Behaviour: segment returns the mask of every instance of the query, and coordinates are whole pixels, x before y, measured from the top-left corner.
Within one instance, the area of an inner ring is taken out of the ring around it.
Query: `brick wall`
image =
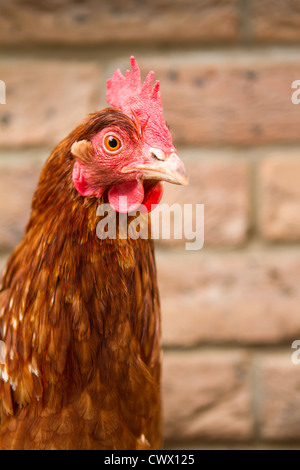
[[[300,78],[300,0],[148,0],[144,2],[113,0],[102,2],[94,0],[1,0],[0,5],[0,79],[7,83],[7,104],[0,107],[0,268],[21,237],[28,217],[32,195],[42,166],[52,147],[88,113],[105,106],[105,82],[116,67],[128,68],[130,54],[136,55],[144,74],[152,67],[161,81],[166,118],[173,131],[176,144],[191,176],[189,189],[168,186],[164,201],[205,203],[205,247],[200,252],[186,252],[182,243],[157,242],[157,256],[162,302],[164,341],[164,391],[166,448],[300,448],[300,367],[291,363],[291,343],[300,336],[300,107],[291,103],[291,83]]]

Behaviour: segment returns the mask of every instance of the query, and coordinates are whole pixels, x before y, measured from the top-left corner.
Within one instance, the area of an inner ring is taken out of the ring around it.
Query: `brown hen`
[[[124,235],[137,210],[144,215],[139,219],[150,234],[149,213],[162,197],[162,180],[184,185],[187,180],[184,168],[176,154],[169,131],[164,123],[158,81],[152,90],[152,73],[141,83],[137,62],[131,57],[132,70],[124,78],[118,70],[108,84],[108,101],[113,107],[91,115],[54,149],[45,165],[33,200],[31,216],[23,239],[10,258],[2,277],[0,289],[0,338],[5,344],[5,364],[0,366],[0,449],[159,449],[162,444],[160,380],[160,312],[153,242],[145,237],[134,239]],[[107,219],[116,218],[117,238],[95,235],[101,217],[97,216],[97,208],[104,203],[109,204]]]

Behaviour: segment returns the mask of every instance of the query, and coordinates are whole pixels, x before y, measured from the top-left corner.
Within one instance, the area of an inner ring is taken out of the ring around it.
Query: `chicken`
[[[133,56],[125,78],[118,69],[108,83],[107,100],[110,107],[91,115],[54,149],[45,165],[33,200],[31,216],[23,239],[10,258],[1,279],[0,292],[0,338],[5,346],[5,364],[0,366],[0,449],[159,449],[162,444],[160,380],[161,371],[160,311],[153,243],[150,239],[124,237],[108,238],[95,236],[100,218],[96,215],[99,205],[109,203],[111,217],[116,214],[121,233],[120,217],[141,208],[143,220],[148,223],[149,213],[161,199],[163,190],[162,181],[186,185],[187,178],[184,166],[177,156],[168,127],[165,123],[158,82],[153,86],[153,72],[149,74],[142,85],[138,64]],[[128,214],[126,225],[133,218]]]

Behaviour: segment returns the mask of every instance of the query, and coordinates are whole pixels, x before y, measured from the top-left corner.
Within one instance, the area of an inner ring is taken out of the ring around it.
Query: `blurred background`
[[[205,245],[201,251],[186,251],[184,242],[166,241],[156,243],[162,307],[164,352],[164,421],[166,449],[300,449],[300,366],[292,363],[292,342],[300,338],[300,105],[292,104],[292,82],[300,79],[300,0],[99,0],[0,0],[0,79],[6,82],[6,104],[0,104],[0,269],[21,238],[29,215],[31,201],[42,165],[54,146],[88,114],[106,106],[105,95],[106,81],[118,66],[125,72],[132,54],[136,56],[144,76],[152,68],[160,80],[166,119],[172,130],[178,152],[185,162],[190,176],[190,186],[186,188],[166,186],[164,202],[205,204]]]

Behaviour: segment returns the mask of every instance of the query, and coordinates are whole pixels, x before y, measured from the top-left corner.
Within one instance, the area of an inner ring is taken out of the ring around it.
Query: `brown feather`
[[[138,126],[119,111],[111,109],[91,115],[54,149],[42,172],[37,190],[33,199],[31,215],[24,238],[12,255],[2,276],[0,295],[0,340],[5,341],[7,349],[6,364],[0,367],[0,449],[152,449],[161,447],[160,370],[160,316],[153,243],[149,240],[99,240],[96,235],[97,218],[96,211],[103,199],[83,198],[76,192],[72,182],[72,171],[75,159],[71,152],[72,145],[79,141],[89,141],[94,134],[106,126],[113,124],[123,126],[134,141],[139,139]],[[99,177],[108,182],[109,174],[98,174],[97,165],[93,166],[93,182],[99,184]],[[84,164],[91,159],[91,147],[88,152],[73,151]]]

